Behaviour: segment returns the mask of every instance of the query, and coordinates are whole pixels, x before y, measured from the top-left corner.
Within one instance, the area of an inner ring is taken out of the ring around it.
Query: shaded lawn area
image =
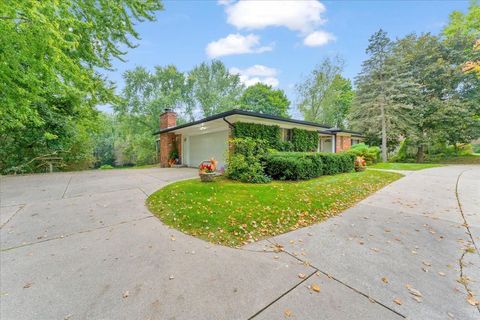
[[[157,191],[147,199],[147,204],[152,212],[165,223],[186,233],[214,243],[230,246],[238,246],[319,222],[344,210],[402,176],[397,173],[377,171],[363,171],[322,177],[306,181],[294,182],[275,181],[267,184],[249,184],[232,181],[225,178],[219,178],[213,183],[202,183],[198,179],[177,182]]]
[[[378,163],[368,167],[368,168],[381,169],[398,170],[402,170],[413,171],[442,166],[441,164],[425,163],[394,163],[387,162],[385,163]]]
[[[438,163],[449,164],[476,164],[480,165],[480,154],[470,154],[472,155],[467,155],[454,157],[448,158],[441,160],[438,161]]]

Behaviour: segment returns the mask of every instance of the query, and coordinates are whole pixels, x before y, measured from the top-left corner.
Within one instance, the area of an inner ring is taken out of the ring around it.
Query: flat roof
[[[249,111],[238,109],[234,109],[228,111],[210,116],[199,120],[184,124],[176,126],[158,130],[154,134],[154,135],[173,131],[192,126],[206,122],[215,120],[223,118],[230,116],[237,115],[249,116],[264,119],[274,120],[279,121],[298,124],[321,128],[323,129],[332,127],[331,126],[308,121],[286,118],[273,115]],[[331,128],[333,129],[321,130],[326,133],[345,132],[354,134],[361,135],[361,133],[353,131],[348,130],[344,130],[336,128]]]

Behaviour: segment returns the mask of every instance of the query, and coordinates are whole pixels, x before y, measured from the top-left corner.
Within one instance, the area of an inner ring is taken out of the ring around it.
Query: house
[[[176,125],[176,113],[170,109],[166,109],[160,117],[160,130],[154,133],[157,137],[157,150],[159,154],[159,161],[162,167],[168,166],[169,158],[172,150],[176,149],[181,164],[191,167],[197,167],[202,161],[214,158],[218,161],[218,168],[225,166],[228,149],[228,141],[232,136],[232,128],[239,122],[276,126],[280,128],[281,140],[289,140],[289,134],[293,128],[317,132],[319,136],[317,152],[340,152],[350,148],[352,144],[359,143],[363,138],[360,132],[333,128],[329,126],[307,121],[291,119],[265,114],[236,109],[210,116],[200,120],[180,125]]]

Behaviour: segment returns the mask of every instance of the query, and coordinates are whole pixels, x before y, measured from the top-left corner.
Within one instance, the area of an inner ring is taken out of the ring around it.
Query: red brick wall
[[[335,149],[336,147],[336,152],[340,152],[346,150],[348,150],[351,146],[351,137],[349,136],[341,136],[337,135],[336,138]]]
[[[170,154],[172,150],[174,145],[177,141],[176,135],[170,132],[166,133],[160,134],[160,139],[159,160],[161,167],[167,167]],[[160,129],[170,128],[176,126],[176,113],[169,110],[165,110],[167,111],[160,115]],[[178,148],[180,155],[181,149],[181,135],[180,137],[180,148]]]
[[[176,136],[174,133],[168,132],[170,133],[166,133],[160,134],[160,158],[159,156],[160,161],[160,165],[163,167],[167,167],[170,154],[173,148],[174,143],[176,143]]]

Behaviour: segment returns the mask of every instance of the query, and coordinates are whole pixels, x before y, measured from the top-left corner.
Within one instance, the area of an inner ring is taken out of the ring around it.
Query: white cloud
[[[271,1],[241,1],[230,4],[226,4],[227,21],[239,29],[261,29],[272,26],[277,27],[283,26],[295,31],[306,33],[311,32],[326,21],[320,16],[325,10],[325,6],[318,1],[314,0],[296,1],[297,0]]]
[[[308,46],[319,46],[324,45],[335,39],[334,35],[318,29],[327,21],[322,16],[326,9],[322,3],[316,0],[306,0],[302,1],[294,0],[258,1],[240,0],[236,2],[232,0],[218,0],[224,6],[227,14],[227,22],[239,29],[246,29],[250,30],[259,29],[263,29],[269,27],[285,27],[293,31],[298,32],[301,37],[304,37],[304,44]]]
[[[335,37],[331,34],[327,32],[323,31],[319,30],[321,31],[315,31],[309,34],[305,37],[303,43],[307,46],[311,46],[311,47],[324,45],[330,42],[335,40]]]
[[[240,34],[230,34],[226,37],[209,43],[206,48],[206,52],[209,57],[212,58],[229,55],[251,53],[259,53],[273,50],[271,46],[260,46],[260,39],[257,35],[251,34],[244,36]]]
[[[257,83],[263,83],[269,85],[273,87],[277,87],[279,83],[277,76],[278,73],[276,69],[272,68],[262,65],[255,65],[245,69],[240,69],[234,67],[230,69],[230,73],[237,74],[240,76],[240,80],[247,86],[253,85]]]

